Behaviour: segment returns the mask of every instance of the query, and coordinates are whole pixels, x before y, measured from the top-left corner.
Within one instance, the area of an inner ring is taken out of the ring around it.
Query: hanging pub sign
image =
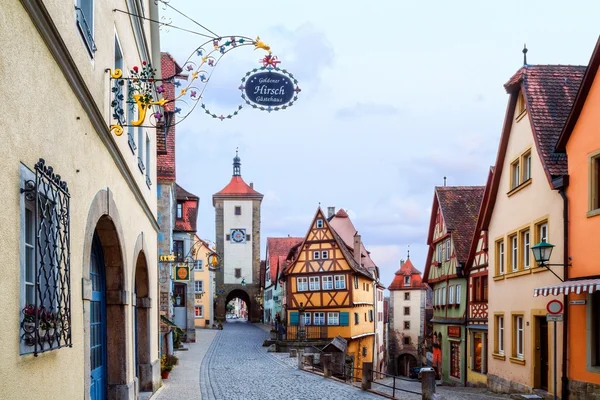
[[[175,265],[174,272],[174,281],[189,281],[190,279],[190,266],[186,263],[180,263]]]
[[[207,256],[208,266],[209,270],[214,271],[218,270],[221,260],[220,256],[216,252],[212,252]]]

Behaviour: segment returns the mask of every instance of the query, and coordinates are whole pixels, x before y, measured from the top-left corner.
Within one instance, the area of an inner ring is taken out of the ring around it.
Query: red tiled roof
[[[193,194],[187,191],[177,184],[176,185],[176,197],[177,201],[182,203],[182,218],[178,219],[176,218],[174,231],[181,232],[196,232],[197,228],[197,222],[199,198]]]
[[[526,65],[518,70],[505,85],[507,92],[511,93],[523,89],[527,109],[534,134],[535,143],[547,176],[551,183],[552,177],[568,174],[566,153],[555,153],[555,147],[572,108],[585,72],[586,66],[556,65]]]
[[[426,287],[422,282],[421,272],[415,268],[409,257],[405,262],[403,262],[399,270],[395,272],[395,276],[392,282],[388,288],[388,290],[395,290],[418,289],[425,289]],[[409,285],[404,285],[404,276],[411,276],[410,283]]]
[[[353,251],[354,243],[354,236],[357,234],[357,230],[353,224],[347,213],[344,209],[340,209],[329,221],[329,225],[338,233],[346,245]],[[376,265],[370,256],[370,254],[365,247],[361,240],[361,263],[365,268],[372,269],[376,268]]]
[[[469,249],[473,235],[482,201],[485,186],[444,186],[442,187],[436,187],[436,193],[447,230],[451,232],[456,255],[459,262],[464,263],[468,256]]]
[[[275,283],[277,279],[277,267],[279,261],[279,271],[282,272],[285,265],[285,261],[290,250],[295,246],[299,244],[303,241],[303,237],[281,237],[283,238],[267,237],[266,253],[266,257],[269,261],[270,275],[271,282]]]
[[[231,180],[222,190],[218,192],[213,195],[213,204],[215,198],[220,197],[239,197],[258,198],[262,199],[263,195],[252,188],[243,180],[241,176],[233,175]]]

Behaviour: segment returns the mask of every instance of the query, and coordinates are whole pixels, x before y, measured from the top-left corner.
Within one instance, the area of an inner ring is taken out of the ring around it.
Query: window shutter
[[[290,312],[290,325],[298,325],[299,323],[299,317],[298,312]]]
[[[340,326],[348,326],[349,324],[349,313],[347,312],[340,312],[339,315],[339,322]]]

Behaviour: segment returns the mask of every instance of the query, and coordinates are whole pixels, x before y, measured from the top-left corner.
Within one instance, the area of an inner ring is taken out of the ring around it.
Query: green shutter
[[[298,325],[299,321],[298,312],[290,312],[290,325]]]
[[[339,317],[339,322],[340,326],[348,326],[349,324],[349,313],[347,312],[340,312]]]

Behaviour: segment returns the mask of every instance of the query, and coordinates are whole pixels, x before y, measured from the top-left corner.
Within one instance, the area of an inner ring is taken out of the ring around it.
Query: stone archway
[[[252,311],[252,305],[249,294],[245,291],[241,289],[235,289],[230,291],[226,297],[225,302],[225,309],[228,303],[232,300],[238,298],[242,300],[246,305],[248,313],[248,321],[251,321]]]
[[[414,355],[406,353],[400,355],[397,360],[397,370],[399,375],[405,376],[409,376],[411,368],[417,367],[417,360]]]
[[[117,208],[110,190],[101,190],[95,196],[89,210],[84,239],[83,254],[83,276],[82,281],[84,344],[84,376],[85,390],[84,399],[90,399],[91,367],[90,349],[91,337],[90,319],[91,311],[90,306],[92,298],[93,287],[90,275],[90,267],[93,241],[96,234],[100,245],[104,264],[104,287],[106,322],[106,389],[107,399],[129,399],[134,397],[135,392],[134,385],[129,372],[131,368],[131,358],[127,350],[128,336],[126,309],[130,303],[129,278],[126,272],[123,233]]]

